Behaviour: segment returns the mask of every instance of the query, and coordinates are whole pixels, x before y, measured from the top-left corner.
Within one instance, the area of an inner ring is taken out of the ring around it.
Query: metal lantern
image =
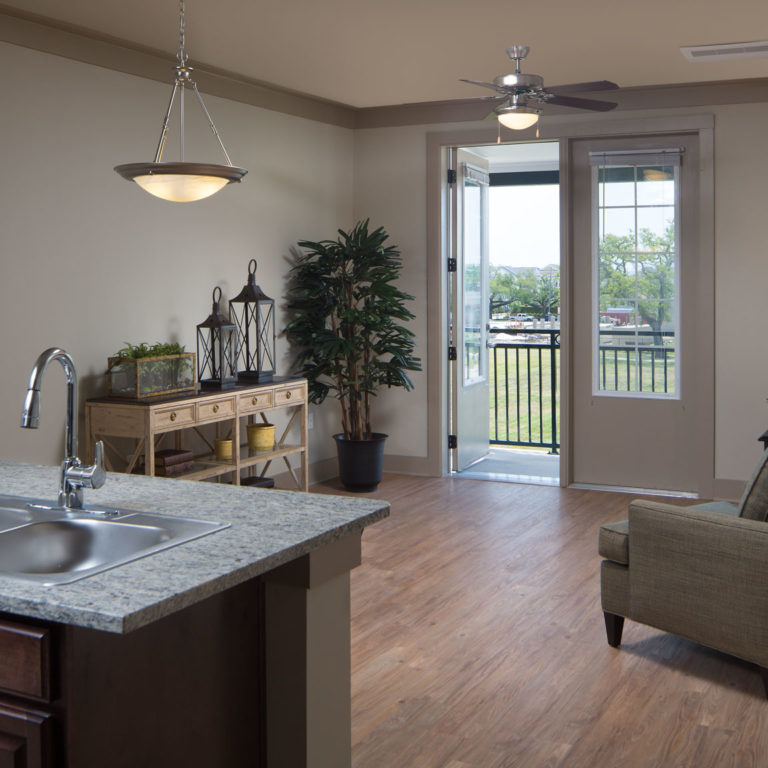
[[[275,301],[264,294],[255,281],[257,261],[253,259],[249,262],[248,281],[239,294],[229,302],[230,315],[238,330],[237,375],[239,382],[267,382],[272,380],[275,373]]]
[[[237,328],[220,310],[221,290],[217,285],[213,292],[213,304],[211,313],[205,321],[197,326],[197,343],[198,379],[202,388],[228,389],[235,385],[237,372]]]

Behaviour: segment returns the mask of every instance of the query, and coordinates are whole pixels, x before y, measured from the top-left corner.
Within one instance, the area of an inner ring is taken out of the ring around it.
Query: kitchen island
[[[231,527],[70,584],[46,587],[0,577],[0,766],[59,768],[206,766],[210,768],[343,768],[350,765],[349,694],[349,570],[359,563],[362,529],[389,514],[386,502],[110,473],[104,488],[86,491],[86,503],[230,523]],[[0,494],[55,499],[59,469],[0,462]]]

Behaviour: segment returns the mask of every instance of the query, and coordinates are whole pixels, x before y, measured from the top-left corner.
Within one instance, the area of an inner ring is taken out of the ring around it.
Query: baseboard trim
[[[435,476],[430,471],[429,462],[426,457],[418,457],[398,455],[384,455],[384,472],[404,475],[427,476]],[[309,479],[310,485],[330,480],[338,476],[338,465],[336,457],[309,463]],[[273,475],[277,488],[286,489],[291,489],[295,487],[292,479],[287,470]]]
[[[678,498],[699,499],[698,494],[689,492],[665,490],[659,489],[646,489],[634,487],[617,486],[585,483],[571,483],[568,488],[583,490],[590,490],[642,495],[660,496]]]

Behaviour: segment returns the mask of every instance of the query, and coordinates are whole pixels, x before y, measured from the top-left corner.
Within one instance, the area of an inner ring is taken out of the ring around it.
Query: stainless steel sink
[[[136,511],[99,508],[71,510],[52,506],[40,500],[0,496],[0,576],[31,581],[47,586],[71,582],[229,527],[228,523],[217,523]]]

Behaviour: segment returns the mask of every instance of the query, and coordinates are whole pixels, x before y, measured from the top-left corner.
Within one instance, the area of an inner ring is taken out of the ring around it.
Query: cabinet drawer
[[[15,768],[49,768],[53,762],[53,738],[52,725],[53,717],[48,713],[27,708],[21,709],[3,703],[0,707],[0,766],[9,766]]]
[[[38,699],[50,700],[50,630],[2,621],[0,625],[0,688],[9,692]]]
[[[194,423],[195,419],[195,405],[192,403],[156,410],[153,415],[153,425],[156,430],[166,430],[189,424]]]
[[[273,393],[269,391],[253,393],[239,396],[239,412],[243,414],[262,410],[273,406]]]
[[[304,393],[303,387],[299,386],[286,389],[276,390],[274,394],[275,396],[275,405],[281,405],[295,403],[299,404],[303,401]]]
[[[214,420],[219,420],[228,416],[233,416],[235,412],[235,397],[228,397],[215,400],[198,402],[198,421]]]

